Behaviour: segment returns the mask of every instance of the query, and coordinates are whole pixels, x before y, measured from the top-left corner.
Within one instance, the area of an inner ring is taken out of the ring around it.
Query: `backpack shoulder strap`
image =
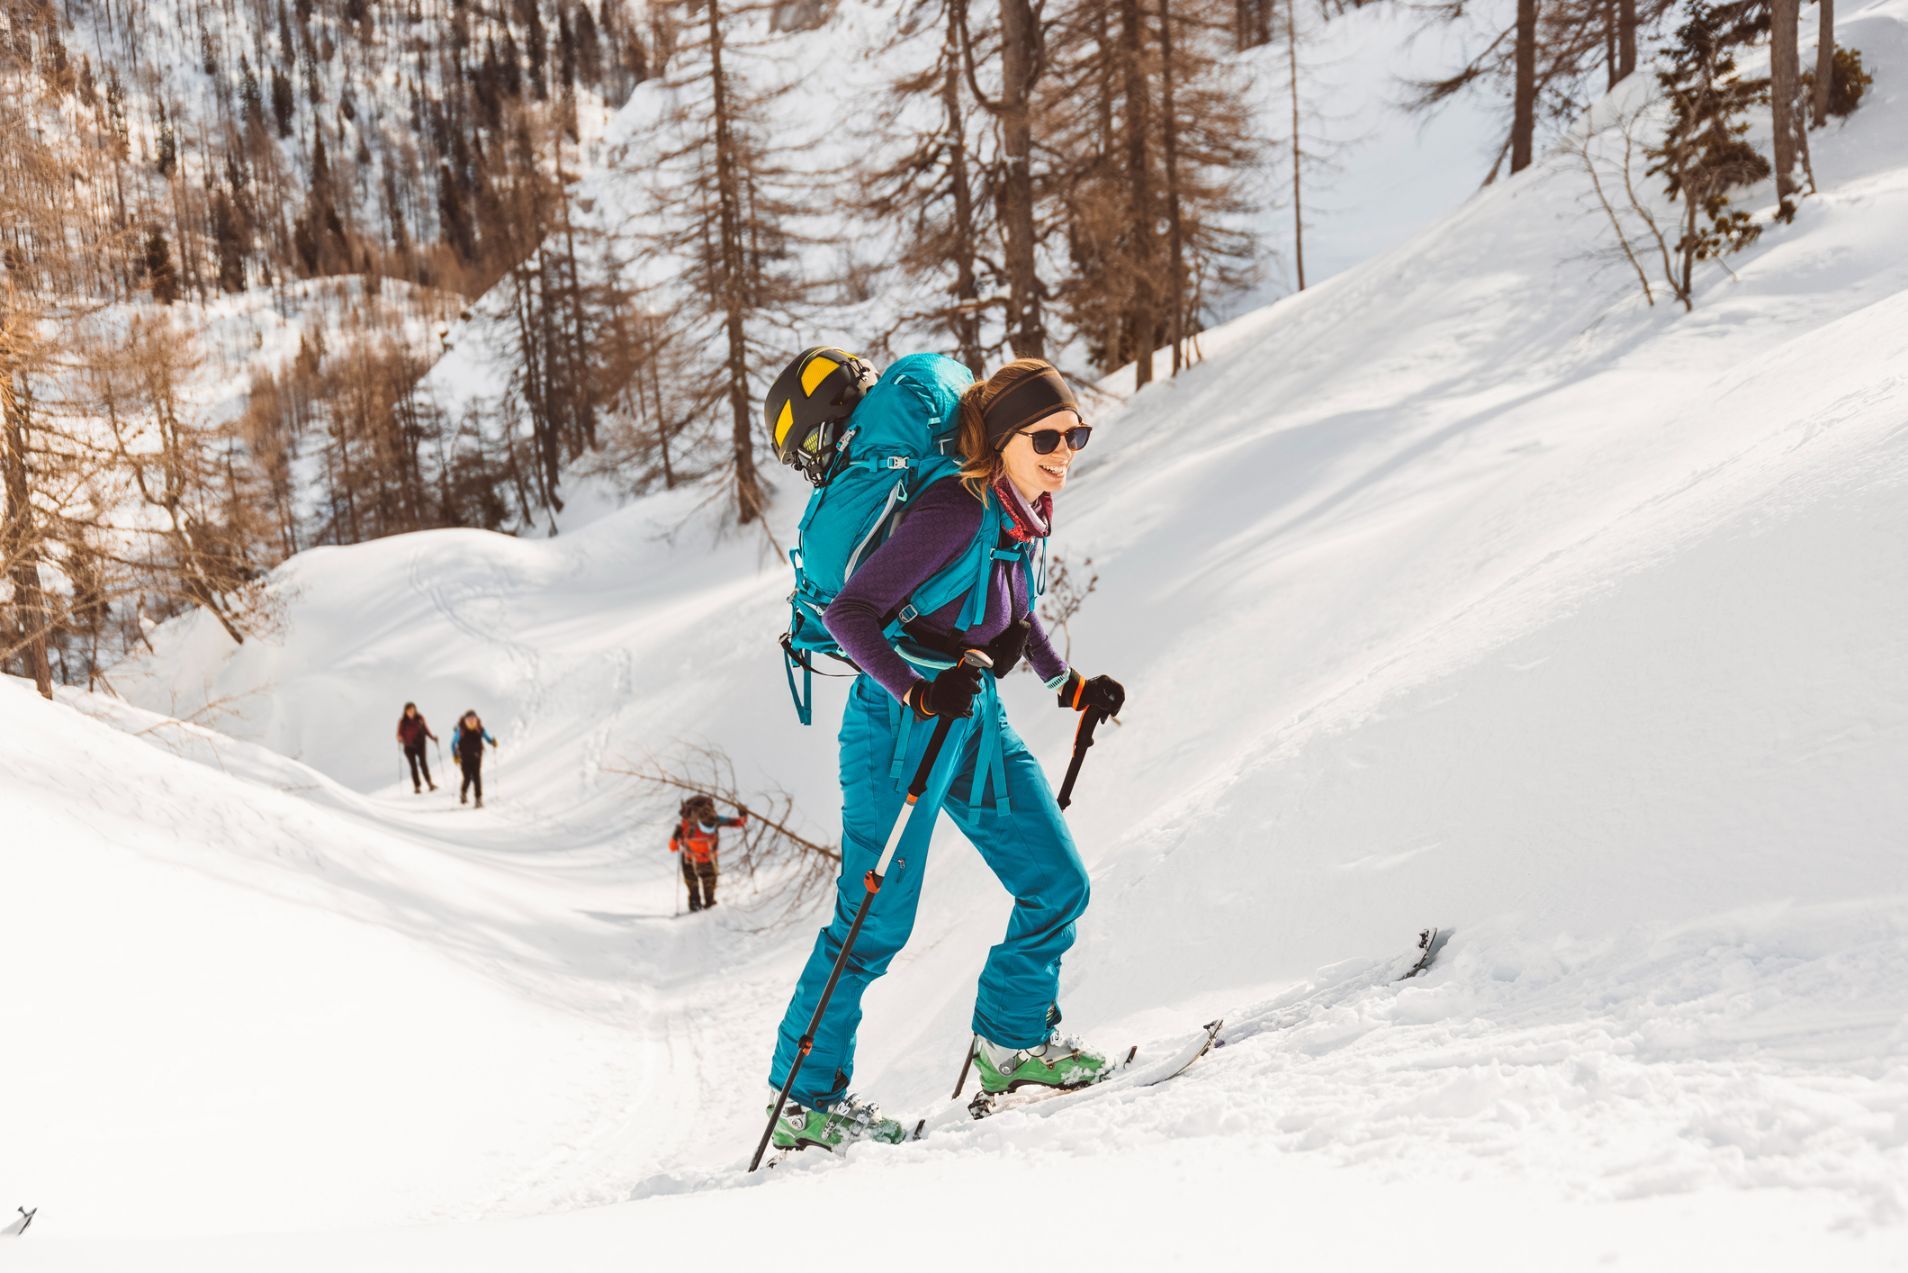
[[[998,501],[989,494],[982,499],[983,509],[978,528],[971,543],[943,569],[916,589],[896,617],[903,624],[936,612],[960,597],[966,599],[955,626],[963,630],[974,628],[984,619],[995,561],[1026,560],[1028,546],[1017,543],[1007,548],[999,547],[1005,523]]]

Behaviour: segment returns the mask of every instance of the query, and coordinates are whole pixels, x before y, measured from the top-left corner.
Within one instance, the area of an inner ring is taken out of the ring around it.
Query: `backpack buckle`
[[[901,456],[888,456],[886,466],[888,469],[904,470],[910,467],[910,462],[907,457]]]

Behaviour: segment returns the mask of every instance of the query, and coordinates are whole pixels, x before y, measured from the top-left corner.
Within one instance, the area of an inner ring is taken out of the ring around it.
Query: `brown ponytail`
[[[1021,382],[1052,370],[1050,363],[1040,359],[1022,358],[1006,364],[984,381],[978,381],[962,393],[959,403],[959,449],[964,462],[959,475],[966,489],[985,504],[987,491],[1004,470],[1003,458],[990,439],[985,419],[985,412],[1005,394]]]

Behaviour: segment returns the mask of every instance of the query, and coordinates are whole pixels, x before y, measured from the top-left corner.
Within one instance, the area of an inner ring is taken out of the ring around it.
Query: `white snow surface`
[[[1222,1013],[1228,1044],[1165,1087],[1118,1086],[965,1123],[948,1103],[978,969],[1010,903],[953,830],[941,829],[913,942],[869,996],[856,1087],[900,1115],[931,1117],[926,1140],[741,1172],[761,1120],[771,1036],[819,914],[779,929],[743,879],[713,914],[677,920],[663,799],[614,770],[706,741],[729,749],[749,789],[788,788],[810,833],[834,836],[833,683],[814,730],[795,724],[776,657],[787,571],[750,533],[714,534],[696,491],[658,496],[546,542],[451,530],[301,554],[279,572],[285,630],[236,650],[198,617],[171,623],[113,682],[135,705],[0,684],[0,792],[8,818],[0,929],[6,996],[0,1047],[0,1209],[41,1208],[7,1268],[593,1269],[691,1257],[719,1269],[834,1253],[849,1262],[1343,1267],[1902,1269],[1908,1258],[1908,404],[1907,0],[1845,5],[1841,31],[1875,70],[1874,100],[1813,142],[1824,193],[1704,285],[1694,313],[1643,307],[1631,280],[1588,259],[1583,178],[1555,160],[1501,184],[1394,251],[1212,334],[1204,364],[1108,413],[1061,503],[1056,550],[1100,573],[1071,637],[1080,666],[1123,678],[1131,706],[1090,755],[1070,818],[1096,889],[1062,982],[1068,1029],[1158,1059]],[[391,729],[403,700],[417,699],[441,735],[471,705],[501,739],[482,813],[409,791]],[[1057,776],[1071,725],[1029,676],[1004,689],[1015,722]],[[1424,923],[1456,930],[1426,978],[1394,984]],[[783,486],[774,524],[786,541],[802,492]]]

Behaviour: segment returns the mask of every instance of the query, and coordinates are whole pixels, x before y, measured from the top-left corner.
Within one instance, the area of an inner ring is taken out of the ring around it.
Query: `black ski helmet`
[[[813,347],[802,352],[777,376],[765,400],[764,415],[776,456],[818,486],[825,482],[841,439],[843,426],[878,375],[870,363],[837,347]]]

